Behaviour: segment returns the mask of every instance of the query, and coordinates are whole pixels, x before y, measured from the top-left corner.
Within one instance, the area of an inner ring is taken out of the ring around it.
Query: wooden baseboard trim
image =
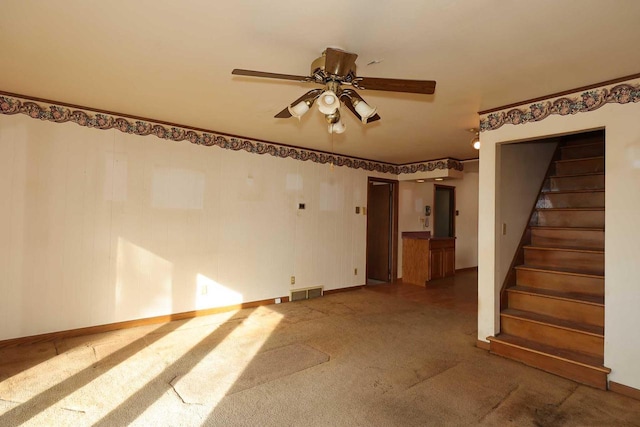
[[[480,340],[477,340],[476,345],[476,347],[480,348],[480,349],[489,351],[490,349],[490,344],[491,343]]]
[[[324,295],[338,293],[346,292],[350,291],[354,291],[363,289],[366,285],[357,285],[359,286],[348,287],[322,291]]]
[[[458,269],[455,270],[455,274],[456,273],[471,271],[477,271],[479,267],[475,266],[474,267],[470,267]]]
[[[638,389],[628,386],[611,381],[609,381],[609,390],[616,393],[638,400],[640,400],[640,389]]]
[[[153,317],[120,322],[49,333],[11,339],[0,341],[0,349],[10,347],[34,344],[87,335],[108,332],[116,330],[169,322],[177,320],[183,320],[230,311],[275,304],[275,299],[266,299],[222,307],[191,311]],[[289,296],[279,297],[282,303],[289,302]]]

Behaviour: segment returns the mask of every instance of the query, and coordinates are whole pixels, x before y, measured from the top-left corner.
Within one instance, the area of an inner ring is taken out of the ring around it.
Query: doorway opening
[[[367,258],[366,267],[366,284],[372,284],[387,283],[395,281],[397,277],[398,219],[398,181],[369,177],[368,181],[367,202],[367,239],[366,254]]]
[[[455,216],[456,212],[455,207],[455,187],[435,184],[434,187],[434,212],[433,223],[434,237],[455,237]]]

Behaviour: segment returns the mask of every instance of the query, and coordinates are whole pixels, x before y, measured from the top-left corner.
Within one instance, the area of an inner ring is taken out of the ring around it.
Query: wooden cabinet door
[[[443,273],[445,277],[452,276],[455,274],[455,248],[450,247],[444,249],[443,256]]]
[[[431,252],[430,262],[431,266],[431,274],[430,280],[438,279],[444,277],[443,260],[444,251],[440,248],[436,249],[432,249]]]

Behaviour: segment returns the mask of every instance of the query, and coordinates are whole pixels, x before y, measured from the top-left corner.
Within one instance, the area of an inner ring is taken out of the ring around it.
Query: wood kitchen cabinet
[[[455,238],[439,238],[437,239],[429,239],[430,273],[428,280],[433,280],[454,275],[455,273]]]
[[[455,275],[455,238],[432,238],[429,232],[402,232],[403,244],[403,257],[402,268],[403,274],[402,278],[404,283],[411,283],[419,285],[425,285],[428,281]]]

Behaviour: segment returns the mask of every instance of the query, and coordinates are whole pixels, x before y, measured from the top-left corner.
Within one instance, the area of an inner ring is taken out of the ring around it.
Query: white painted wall
[[[604,128],[606,133],[606,152],[605,287],[605,366],[611,368],[610,380],[640,389],[640,334],[635,333],[635,326],[640,324],[640,262],[640,224],[638,220],[640,207],[640,104],[610,104],[591,112],[565,116],[552,116],[542,121],[520,125],[505,125],[497,130],[481,133],[482,148],[480,154],[479,292],[478,339],[484,340],[498,331],[498,300],[501,283],[496,274],[498,247],[496,196],[496,148],[499,143],[552,136],[568,133]]]
[[[456,217],[456,269],[478,267],[478,220],[479,176],[478,161],[473,162],[465,162],[464,166],[465,170],[463,179],[460,181],[452,181],[456,188],[456,208],[459,212],[459,216]]]
[[[290,276],[296,275],[296,288],[320,285],[332,289],[365,284],[366,215],[355,215],[355,206],[366,206],[368,176],[396,178],[390,175],[259,155],[125,134],[116,130],[102,131],[69,123],[61,124],[39,121],[20,114],[0,118],[0,340],[30,335],[285,296],[290,293]],[[305,211],[297,211],[298,201],[306,203]]]
[[[456,218],[456,269],[472,267],[477,266],[478,202],[478,174],[477,161],[465,163],[462,179],[454,179],[443,181],[443,185],[456,187],[456,208],[460,213]],[[434,193],[434,182],[419,183],[414,181],[400,181],[399,208],[399,220],[398,276],[402,278],[402,232],[409,231],[433,231],[433,213],[428,219],[429,225],[425,228],[420,220],[424,218],[424,208],[426,204],[433,207]]]
[[[541,184],[545,176],[557,145],[557,141],[552,142],[530,142],[515,144],[502,144],[497,151],[496,167],[498,171],[497,184],[499,190],[496,196],[496,202],[499,207],[497,214],[497,226],[500,241],[498,245],[496,278],[501,285],[506,276],[521,238],[530,218],[531,212],[539,193]],[[503,223],[506,227],[506,234],[502,234]]]

